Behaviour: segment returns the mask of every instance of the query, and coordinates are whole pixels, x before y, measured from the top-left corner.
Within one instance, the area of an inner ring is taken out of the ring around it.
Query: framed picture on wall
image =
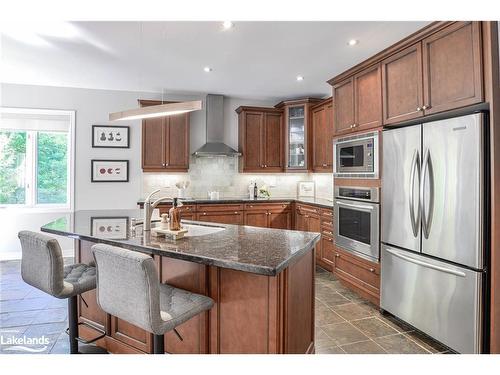
[[[97,160],[93,159],[95,160],[91,160],[91,182],[129,182],[129,160]]]
[[[115,126],[93,125],[92,128],[92,148],[129,148],[129,138],[130,126]]]
[[[91,223],[91,235],[96,236],[100,238],[113,239],[127,239],[128,217],[90,217]]]

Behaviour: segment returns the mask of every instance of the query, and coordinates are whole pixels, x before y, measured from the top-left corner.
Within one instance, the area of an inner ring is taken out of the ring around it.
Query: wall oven
[[[378,132],[371,132],[348,137],[341,138],[334,140],[334,176],[338,178],[378,178]]]
[[[335,239],[335,244],[341,248],[363,258],[375,262],[379,261],[379,188],[352,187],[336,186],[335,189],[334,213],[336,234]]]

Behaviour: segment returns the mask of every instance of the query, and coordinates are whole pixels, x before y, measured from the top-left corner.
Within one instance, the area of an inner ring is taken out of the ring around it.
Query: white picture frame
[[[315,182],[313,181],[299,181],[297,187],[297,196],[303,198],[314,198],[315,196]]]

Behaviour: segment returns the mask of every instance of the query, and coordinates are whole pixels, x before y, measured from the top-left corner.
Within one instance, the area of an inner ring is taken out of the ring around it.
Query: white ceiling
[[[207,92],[245,98],[279,99],[306,96],[325,96],[331,93],[327,80],[428,24],[428,22],[235,22],[232,29],[223,32],[220,22],[73,22],[69,24],[40,25],[39,30],[25,26],[14,28],[4,27],[1,40],[1,81],[11,83],[138,91]],[[352,47],[346,43],[353,38],[359,40],[359,44]],[[214,69],[209,74],[203,71],[206,65]],[[305,77],[302,82],[295,81],[297,74]]]

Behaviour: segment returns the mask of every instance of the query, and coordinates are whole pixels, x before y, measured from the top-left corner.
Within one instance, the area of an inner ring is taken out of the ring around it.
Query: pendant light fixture
[[[161,117],[185,113],[200,110],[202,109],[202,100],[197,100],[195,101],[175,102],[151,106],[142,107],[111,113],[109,115],[109,121],[131,120]],[[140,39],[142,48],[142,42],[143,30],[142,23],[141,21]],[[163,103],[163,89],[162,92],[162,98],[161,103]]]

